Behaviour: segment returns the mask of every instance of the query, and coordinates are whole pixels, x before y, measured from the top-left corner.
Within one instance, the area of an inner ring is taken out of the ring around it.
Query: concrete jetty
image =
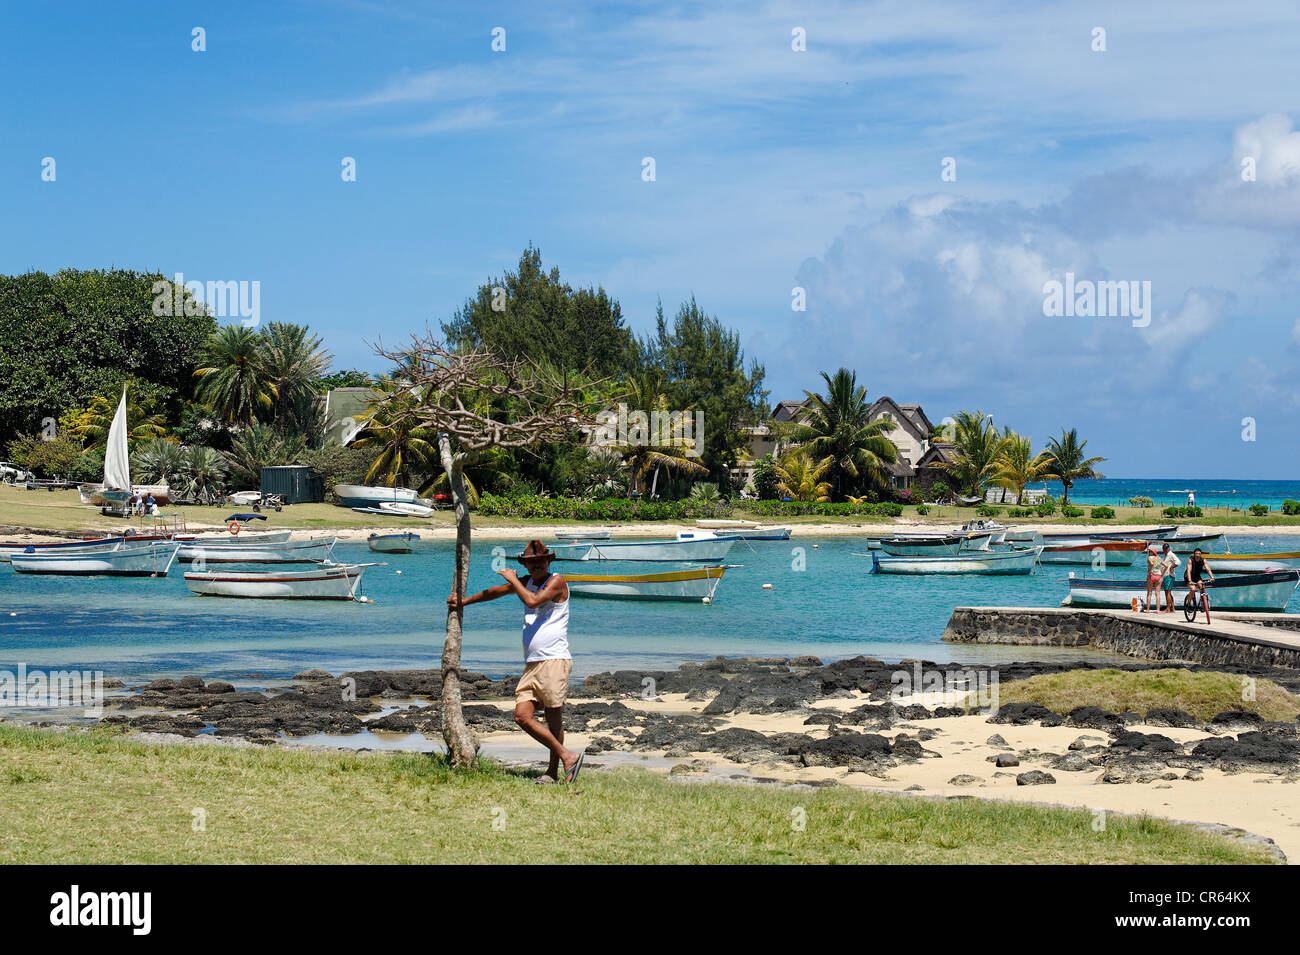
[[[1181,612],[1176,614],[1139,613],[1114,609],[983,607],[955,607],[942,638],[945,642],[1093,648],[1148,660],[1208,664],[1268,665],[1300,668],[1300,614],[1234,613],[1211,613],[1212,624],[1186,622]]]

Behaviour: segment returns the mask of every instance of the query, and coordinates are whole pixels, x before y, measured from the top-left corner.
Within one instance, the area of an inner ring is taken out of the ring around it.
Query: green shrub
[[[1002,513],[1001,508],[995,507],[988,505],[981,505],[976,508],[976,513],[979,517],[986,518],[996,517]]]
[[[1107,520],[1115,518],[1115,512],[1113,508],[1108,506],[1099,506],[1091,509],[1089,515],[1091,519]]]
[[[1282,512],[1284,515],[1295,516],[1300,515],[1300,501],[1288,499],[1282,503]]]
[[[1038,503],[1034,509],[1037,516],[1044,517],[1052,516],[1056,511],[1056,505],[1054,500],[1049,497]]]
[[[1140,496],[1136,496],[1128,499],[1128,504],[1141,508],[1145,508],[1153,506],[1154,502],[1150,497]]]
[[[1265,505],[1257,503],[1250,506],[1249,511],[1252,516],[1262,517],[1267,515],[1270,509]]]
[[[1071,518],[1083,517],[1084,513],[1083,509],[1072,505],[1066,505],[1061,508],[1061,512],[1064,517]]]
[[[1014,518],[1024,518],[1033,516],[1034,512],[1031,508],[1013,507],[1007,511],[1009,517]]]
[[[922,504],[916,506],[917,514],[921,516],[925,516],[929,514],[931,509],[928,505]]]
[[[1162,514],[1164,517],[1175,518],[1187,518],[1202,517],[1203,513],[1200,507],[1176,506],[1163,508]]]

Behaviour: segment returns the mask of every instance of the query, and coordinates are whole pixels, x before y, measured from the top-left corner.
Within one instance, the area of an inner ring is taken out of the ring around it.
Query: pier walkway
[[[1212,664],[1270,665],[1300,668],[1300,614],[1217,612],[1211,609],[1212,624],[1207,626],[1203,619],[1189,624],[1180,611],[1174,614],[1141,613],[1116,609],[981,607],[959,607],[954,609],[943,636],[945,642],[1074,647],[1089,647],[1147,660]]]

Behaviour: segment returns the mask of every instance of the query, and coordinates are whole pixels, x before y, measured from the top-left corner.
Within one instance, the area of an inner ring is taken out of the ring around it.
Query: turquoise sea
[[[1211,513],[1230,513],[1231,509],[1246,510],[1253,504],[1263,504],[1274,510],[1279,510],[1284,499],[1300,500],[1300,481],[1149,479],[1107,479],[1076,482],[1070,493],[1071,501],[1082,505],[1126,505],[1130,497],[1141,496],[1151,498],[1157,507],[1186,504],[1189,491],[1195,493],[1196,504]],[[1059,482],[1033,483],[1034,488],[1046,487],[1049,493],[1059,498],[1064,491]],[[1014,497],[1009,495],[1007,500],[1014,501]]]
[[[451,544],[437,544],[421,555],[376,555],[361,544],[338,545],[335,557],[349,561],[387,560],[387,566],[370,568],[363,581],[373,603],[241,600],[194,596],[185,588],[178,563],[167,579],[23,577],[0,564],[0,670],[76,668],[98,670],[128,682],[190,674],[258,683],[317,667],[331,671],[438,667],[451,572]],[[719,655],[815,655],[829,660],[863,653],[890,661],[908,658],[993,662],[1064,655],[1104,658],[1098,653],[1030,648],[954,647],[939,642],[950,612],[957,605],[1057,606],[1066,593],[1065,570],[1055,568],[1027,577],[922,577],[870,575],[865,543],[857,537],[797,537],[785,542],[738,542],[727,560],[744,566],[728,571],[712,605],[574,600],[570,632],[575,678],[610,669],[657,670]],[[467,608],[464,666],[498,676],[520,671],[522,606],[512,597]],[[1300,550],[1300,536],[1240,534],[1227,539],[1234,553]],[[477,542],[470,583],[477,590],[499,581],[490,568],[494,545],[516,554],[524,542]],[[557,563],[558,569],[614,569],[616,565]],[[642,572],[665,566],[640,564]]]

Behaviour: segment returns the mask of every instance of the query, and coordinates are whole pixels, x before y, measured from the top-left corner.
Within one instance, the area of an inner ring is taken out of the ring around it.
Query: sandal
[[[547,785],[556,783],[556,779],[547,774],[544,774],[532,780],[535,785]]]

